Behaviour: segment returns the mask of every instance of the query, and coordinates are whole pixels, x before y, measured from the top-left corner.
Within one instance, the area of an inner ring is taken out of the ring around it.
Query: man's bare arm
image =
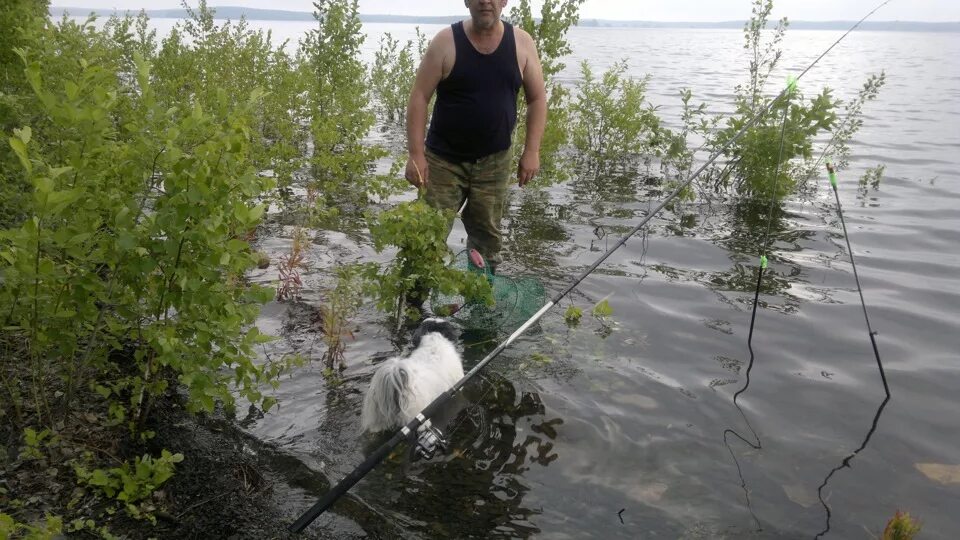
[[[425,156],[425,144],[427,113],[429,102],[443,76],[445,49],[445,41],[449,40],[452,44],[452,33],[447,28],[439,33],[430,43],[419,67],[408,104],[407,115],[407,143],[409,156],[404,177],[413,185],[419,187],[426,184],[429,173]]]
[[[547,118],[547,98],[542,68],[536,48],[535,42],[529,34],[521,30],[518,34],[518,44],[525,49],[526,60],[523,72],[523,84],[527,107],[525,146],[519,163],[518,174],[519,185],[523,186],[531,180],[539,171],[540,163],[539,154]]]

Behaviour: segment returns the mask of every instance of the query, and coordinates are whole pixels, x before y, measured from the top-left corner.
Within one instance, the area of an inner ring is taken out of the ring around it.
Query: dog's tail
[[[361,430],[369,432],[379,432],[395,427],[400,427],[408,421],[404,416],[403,412],[406,407],[409,381],[409,373],[397,359],[390,359],[375,372],[364,399],[361,417]]]

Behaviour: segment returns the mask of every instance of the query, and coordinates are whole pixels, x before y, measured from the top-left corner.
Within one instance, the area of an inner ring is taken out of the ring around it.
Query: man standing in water
[[[407,111],[408,160],[405,175],[412,185],[425,188],[425,201],[433,207],[456,211],[467,201],[462,217],[468,237],[467,248],[478,250],[493,269],[502,261],[500,254],[502,242],[501,222],[511,170],[512,156],[510,152],[513,132],[517,122],[517,99],[519,88],[523,87],[527,105],[526,140],[517,173],[518,184],[522,187],[537,174],[540,164],[539,152],[547,115],[546,94],[542,69],[534,41],[528,33],[501,20],[501,14],[509,0],[463,0],[471,17],[440,31],[430,43],[418,70]],[[437,96],[428,134],[426,128],[428,103],[435,91]]]

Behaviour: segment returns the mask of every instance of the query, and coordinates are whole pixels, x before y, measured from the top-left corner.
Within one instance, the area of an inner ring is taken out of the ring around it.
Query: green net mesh
[[[545,289],[540,281],[530,277],[513,278],[506,276],[492,274],[487,265],[479,267],[471,259],[466,249],[455,256],[452,266],[463,271],[482,274],[492,286],[494,305],[488,305],[482,302],[466,302],[463,296],[449,295],[434,291],[430,298],[430,306],[433,313],[440,316],[448,316],[456,320],[463,328],[476,330],[493,329],[510,329],[518,327],[532,317],[546,302]]]

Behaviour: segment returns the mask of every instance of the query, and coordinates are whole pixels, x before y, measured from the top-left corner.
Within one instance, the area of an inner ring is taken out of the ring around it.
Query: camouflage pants
[[[466,200],[466,206],[462,214],[462,219],[467,235],[467,249],[476,249],[494,269],[501,261],[502,233],[501,224],[506,200],[507,188],[511,175],[512,155],[510,149],[469,162],[451,163],[427,150],[426,155],[430,173],[425,196],[426,202],[436,208],[457,212]],[[453,224],[452,219],[448,227],[448,234]]]

